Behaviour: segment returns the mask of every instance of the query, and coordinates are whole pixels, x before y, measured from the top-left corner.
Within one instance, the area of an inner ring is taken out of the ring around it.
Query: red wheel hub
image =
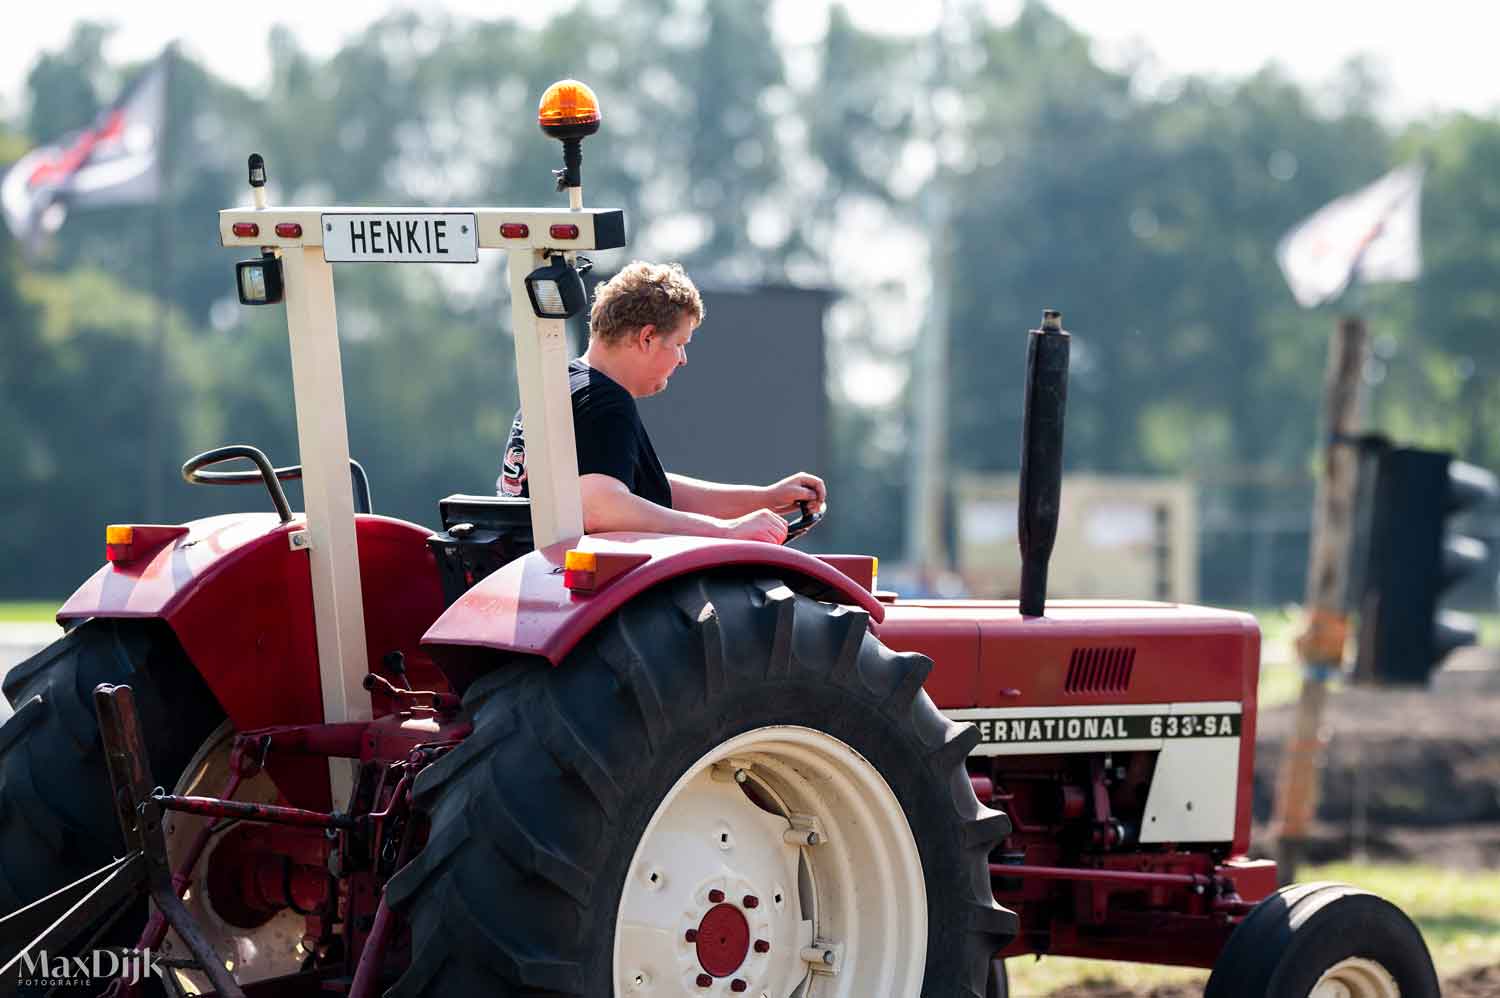
[[[731,976],[743,963],[750,949],[750,928],[744,914],[735,906],[724,902],[709,910],[703,918],[697,931],[696,948],[700,965],[712,976],[720,978]]]

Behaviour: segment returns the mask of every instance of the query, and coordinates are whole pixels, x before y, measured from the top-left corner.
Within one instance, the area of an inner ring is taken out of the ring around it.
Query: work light
[[[534,270],[524,280],[534,312],[539,318],[556,319],[567,319],[581,311],[586,303],[586,293],[580,274],[561,254],[550,256],[548,264]]]
[[[246,305],[262,305],[280,303],[283,298],[283,284],[281,262],[274,253],[266,252],[259,258],[236,263],[236,272],[239,301]]]

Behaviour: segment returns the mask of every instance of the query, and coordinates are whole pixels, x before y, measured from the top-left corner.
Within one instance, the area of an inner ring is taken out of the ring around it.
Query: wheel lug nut
[[[732,992],[741,993],[746,991],[748,986],[744,980],[740,979],[735,979],[731,982],[730,989]]]
[[[703,973],[696,976],[696,985],[701,988],[707,988],[711,986],[714,980],[708,974]]]
[[[714,904],[724,903],[725,895],[723,891],[718,889],[714,889],[709,892],[709,901]]]
[[[745,909],[753,909],[758,907],[760,903],[758,897],[752,895],[748,895],[744,897],[742,904]]]
[[[698,933],[696,929],[688,929],[685,933],[685,938],[686,942],[691,943],[697,942],[696,941]]]
[[[771,947],[769,941],[765,940],[756,940],[753,947],[755,952],[760,953],[768,953]]]

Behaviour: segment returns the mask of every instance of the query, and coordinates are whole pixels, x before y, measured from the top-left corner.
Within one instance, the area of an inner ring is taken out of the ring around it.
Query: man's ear
[[[646,324],[638,329],[637,333],[633,338],[633,342],[644,350],[649,348],[649,344],[652,337],[656,336],[658,328],[655,324]]]

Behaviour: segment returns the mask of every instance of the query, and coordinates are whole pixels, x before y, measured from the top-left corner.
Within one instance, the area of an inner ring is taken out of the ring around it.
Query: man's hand
[[[787,523],[783,518],[770,510],[763,508],[736,518],[725,520],[725,538],[759,541],[778,545],[784,543],[787,533]]]
[[[826,501],[826,485],[820,477],[804,472],[799,472],[763,489],[764,505],[776,513],[789,513],[797,511],[799,502],[808,501],[813,512],[821,511]]]

